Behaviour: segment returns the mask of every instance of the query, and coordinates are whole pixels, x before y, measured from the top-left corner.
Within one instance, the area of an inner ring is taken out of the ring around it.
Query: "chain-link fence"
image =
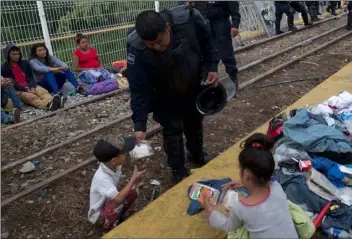
[[[81,0],[69,1],[1,1],[1,43],[3,48],[9,41],[16,44],[22,49],[24,57],[28,56],[30,47],[35,43],[45,41],[49,49],[52,49],[54,55],[63,61],[72,64],[72,53],[76,48],[75,37],[77,33],[83,33],[89,36],[90,42],[97,50],[103,62],[103,66],[111,66],[112,62],[125,58],[125,47],[127,35],[127,31],[133,26],[135,18],[141,11],[150,9],[163,10],[168,7],[178,4],[177,1],[119,1],[97,0],[93,1]],[[253,1],[240,2],[240,11],[242,16],[240,28],[242,35],[242,39],[257,37],[265,37],[265,31],[262,19]]]

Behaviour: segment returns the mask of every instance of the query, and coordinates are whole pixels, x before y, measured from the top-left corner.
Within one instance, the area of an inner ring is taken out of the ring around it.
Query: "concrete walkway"
[[[202,213],[194,216],[190,216],[186,214],[187,207],[190,201],[186,192],[188,186],[197,181],[203,179],[211,179],[227,177],[234,179],[238,178],[239,173],[238,170],[237,158],[240,151],[240,144],[243,139],[222,154],[194,173],[189,177],[162,195],[155,201],[139,212],[122,224],[108,233],[102,238],[224,238],[227,234],[213,229],[208,225],[206,214]],[[299,108],[309,104],[315,105],[342,91],[347,91],[352,92],[352,63],[349,64],[315,88],[289,107],[287,109]],[[262,125],[253,132],[261,132],[265,133],[267,129],[267,124]]]

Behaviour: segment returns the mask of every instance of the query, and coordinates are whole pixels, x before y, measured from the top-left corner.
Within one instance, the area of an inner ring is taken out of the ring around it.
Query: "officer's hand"
[[[216,72],[208,72],[208,75],[206,83],[208,85],[214,85],[216,87],[218,86],[218,82],[219,78],[218,77],[218,73]]]
[[[239,33],[238,29],[236,28],[231,28],[231,34],[230,32],[231,36],[231,37],[235,38]]]
[[[140,141],[144,140],[146,137],[146,132],[138,131],[136,131],[136,133],[135,131],[133,135],[136,139],[136,143],[139,144],[140,144]]]

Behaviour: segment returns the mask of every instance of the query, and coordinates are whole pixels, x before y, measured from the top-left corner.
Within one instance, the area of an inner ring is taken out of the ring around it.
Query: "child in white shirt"
[[[145,174],[145,170],[139,173],[136,166],[135,167],[132,177],[126,186],[120,191],[118,191],[117,187],[121,173],[121,167],[125,162],[126,158],[125,154],[132,150],[135,146],[137,140],[133,137],[125,137],[120,146],[116,146],[105,140],[99,140],[95,146],[93,153],[94,155],[101,163],[93,178],[90,190],[90,208],[88,214],[88,220],[94,224],[100,220],[106,230],[109,230],[118,224],[123,215],[131,206],[134,201],[137,197],[137,189],[135,183]]]

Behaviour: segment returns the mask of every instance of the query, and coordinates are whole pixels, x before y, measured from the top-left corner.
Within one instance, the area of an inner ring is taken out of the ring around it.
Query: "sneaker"
[[[352,30],[352,26],[347,26],[347,30]]]
[[[55,94],[52,99],[50,103],[49,102],[49,107],[48,107],[50,111],[54,111],[60,108],[61,101],[61,97],[59,95]]]
[[[14,108],[12,112],[12,115],[13,121],[15,124],[20,122],[20,109],[16,108]]]
[[[309,21],[304,25],[306,26],[313,25],[313,22]]]
[[[76,93],[83,95],[85,95],[85,91],[83,87],[79,86],[77,89]]]
[[[276,35],[279,35],[285,33],[283,31],[279,30],[280,31],[276,31]]]

